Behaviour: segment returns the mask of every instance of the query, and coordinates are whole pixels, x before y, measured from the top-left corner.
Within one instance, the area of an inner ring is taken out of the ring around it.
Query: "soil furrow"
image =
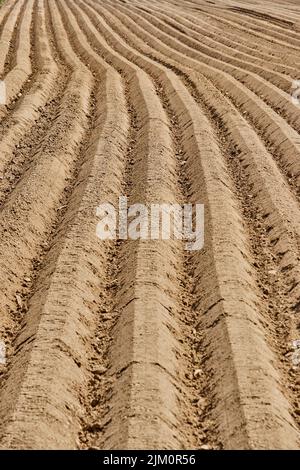
[[[267,105],[273,107],[276,113],[280,112],[287,121],[298,131],[300,130],[299,123],[299,113],[296,107],[292,104],[290,95],[292,79],[285,78],[278,76],[276,81],[267,73],[264,78],[264,74],[260,71],[260,76],[252,72],[248,72],[240,67],[231,65],[232,61],[228,60],[224,61],[224,57],[219,55],[220,54],[211,47],[211,53],[201,51],[201,47],[195,47],[192,43],[190,39],[177,43],[182,45],[176,48],[185,56],[203,62],[214,69],[223,71],[236,79],[240,87],[244,85],[254,92],[260,99],[265,101]],[[174,40],[171,28],[166,29],[162,27],[163,23],[156,24],[156,29],[151,21],[153,15],[145,14],[139,17],[140,21],[147,25],[147,30],[149,30],[168,45],[174,49]],[[178,34],[173,28],[176,42],[179,41]],[[159,34],[162,31],[167,34]],[[179,35],[185,37],[180,32]],[[274,83],[273,85],[270,80]]]
[[[291,44],[290,39],[288,39],[283,35],[278,34],[274,35],[271,34],[270,28],[269,27],[266,34],[266,28],[262,28],[257,26],[249,27],[249,19],[247,22],[239,21],[240,22],[234,21],[233,16],[226,13],[226,10],[222,10],[222,18],[218,10],[214,10],[214,13],[208,11],[206,6],[201,5],[201,15],[204,13],[215,18],[222,23],[232,25],[233,27],[251,34],[260,39],[269,42],[277,44],[284,50],[298,51],[300,46]]]
[[[238,100],[239,105],[242,110],[243,115],[250,115],[256,128],[264,130],[260,134],[266,143],[277,155],[277,160],[280,160],[281,167],[284,171],[286,175],[287,181],[298,193],[299,181],[299,159],[297,156],[299,152],[299,137],[298,133],[288,126],[282,117],[278,115],[271,109],[265,105],[263,101],[225,72],[219,71],[202,63],[200,66],[192,59],[185,55],[179,53],[170,46],[170,42],[167,38],[165,43],[154,38],[151,42],[156,43],[156,50],[162,51],[166,55],[177,61],[179,64],[183,64],[190,69],[189,73],[196,70],[210,80],[221,89],[225,89],[227,94]],[[144,22],[142,18],[135,15],[135,13],[130,13],[137,24],[140,24],[142,28],[142,37],[149,37],[148,29],[149,22]],[[295,106],[295,116],[298,116],[298,110]],[[141,31],[138,27],[137,31]]]
[[[103,23],[103,20],[101,20],[101,31],[103,35],[105,31]],[[118,46],[113,46],[119,49],[121,48],[121,43],[119,39],[117,42],[116,40],[116,44],[118,44]],[[273,388],[269,386],[271,385],[266,385],[266,389],[269,391],[266,393],[270,393],[270,392],[272,389]],[[291,424],[289,432],[292,434],[293,434],[293,425]],[[294,444],[292,444],[292,446],[296,445],[297,440],[295,436],[294,437]],[[288,407],[286,404],[286,410],[288,413]],[[284,397],[280,398],[284,401],[283,402],[285,401]],[[289,418],[290,423],[292,423],[291,418]],[[132,52],[131,55],[131,60],[133,60],[132,57]],[[250,447],[254,444],[251,444],[249,443]],[[286,419],[288,418],[284,418],[284,420]],[[101,13],[103,13],[102,10]],[[102,14],[101,17],[103,17]],[[272,379],[275,380],[275,379],[276,378]],[[124,55],[124,52],[123,53]],[[254,342],[255,344],[255,341]]]
[[[253,64],[247,59],[239,59],[229,51],[223,48],[216,47],[216,43],[213,41],[206,42],[205,35],[201,34],[201,40],[198,39],[198,34],[195,34],[193,31],[182,24],[182,20],[177,18],[175,22],[170,21],[169,17],[163,13],[149,8],[145,9],[143,10],[150,19],[155,18],[156,21],[159,21],[158,25],[163,28],[164,31],[173,35],[184,44],[208,56],[220,59],[227,64],[232,64],[238,70],[248,70],[256,75],[255,76],[263,77],[277,85],[279,85],[286,89],[290,87],[291,79],[283,74],[271,70],[267,67],[265,61],[262,67],[260,64]],[[152,23],[157,24],[152,21]]]
[[[164,9],[157,7],[158,11],[167,13],[169,18],[173,20],[170,25],[179,28],[182,23],[189,31],[193,31],[193,33],[197,33],[195,37],[196,39],[199,33],[207,38],[209,38],[214,42],[230,52],[233,56],[253,62],[254,64],[266,66],[266,64],[278,72],[293,76],[297,72],[295,68],[291,67],[275,61],[273,56],[270,54],[265,54],[255,49],[251,49],[249,45],[242,45],[241,42],[242,38],[240,35],[237,39],[234,35],[227,34],[229,32],[210,26],[208,30],[208,24],[200,18],[197,19],[197,23],[193,22],[191,17],[187,14],[177,15],[172,10],[166,9],[166,5],[164,5]],[[155,10],[157,9],[153,6]],[[240,42],[237,41],[238,38]]]
[[[197,25],[199,21],[204,21],[208,27],[215,27],[224,34],[229,37],[239,41],[242,45],[242,47],[251,48],[254,54],[261,54],[262,52],[268,56],[274,57],[277,63],[278,60],[285,58],[279,48],[274,49],[273,45],[270,41],[264,42],[261,38],[257,40],[255,36],[251,35],[247,29],[243,28],[240,29],[236,28],[227,22],[222,23],[222,22],[218,20],[216,16],[213,16],[212,10],[209,15],[205,14],[197,15],[197,17],[193,14],[187,13],[183,10],[183,15],[187,17],[193,24]],[[292,67],[295,65],[288,57],[286,62]]]
[[[42,12],[43,0],[39,0],[38,9],[35,13],[35,26],[39,21],[39,30],[34,33],[33,43],[36,47],[35,52],[36,61],[40,64],[40,72],[33,76],[31,88],[25,91],[21,99],[6,117],[2,123],[1,142],[2,152],[0,166],[1,175],[0,188],[0,201],[2,205],[9,195],[26,169],[25,164],[29,168],[37,153],[52,121],[56,117],[62,92],[68,82],[68,72],[64,66],[55,62],[48,37],[45,17]]]
[[[94,63],[97,77],[103,76],[96,95],[97,111],[91,133],[83,153],[83,161],[74,185],[67,209],[57,230],[52,246],[44,259],[29,300],[26,323],[24,324],[16,343],[23,347],[19,348],[11,368],[17,372],[18,385],[15,391],[15,379],[12,371],[5,391],[6,397],[10,397],[10,392],[14,388],[13,399],[9,405],[15,409],[16,421],[7,423],[2,445],[19,446],[20,442],[28,448],[45,448],[46,434],[52,429],[51,438],[47,440],[47,448],[75,448],[80,414],[80,399],[79,388],[88,376],[89,370],[84,369],[88,335],[92,330],[92,325],[87,322],[96,311],[92,307],[92,297],[96,305],[99,277],[104,272],[100,262],[107,255],[104,243],[100,244],[96,236],[96,205],[104,196],[109,197],[111,192],[118,191],[118,175],[122,166],[122,149],[126,142],[126,114],[121,112],[123,106],[122,85],[117,73],[112,70],[107,71],[100,59]],[[39,432],[34,436],[24,440],[24,435],[32,425],[35,430],[37,418],[40,424]],[[57,360],[61,366],[65,364],[66,375],[59,377],[53,377]],[[51,322],[53,342],[51,354],[42,352],[49,346],[49,332],[45,330]],[[65,390],[64,401],[50,391],[56,386]],[[41,366],[44,371],[43,379],[34,388],[31,383],[39,377],[38,371]],[[64,304],[67,309],[63,317],[57,310],[57,306]],[[47,404],[47,411],[41,408],[38,404],[42,396]],[[69,276],[72,272],[73,289],[70,293]],[[82,289],[83,278],[87,289],[84,295]],[[70,410],[77,412],[75,418],[70,417]],[[66,295],[72,297],[72,303],[66,302]],[[35,340],[32,345],[27,342],[33,335]],[[25,364],[26,375],[19,374]],[[71,351],[74,358],[70,365]],[[105,176],[106,185],[101,184]],[[77,260],[81,258],[81,263],[77,266]],[[67,330],[69,339],[64,336]],[[49,391],[49,383],[53,384]],[[25,406],[25,413],[21,412]],[[80,360],[75,358],[81,355]]]
[[[176,337],[182,329],[176,324],[180,319],[173,318],[179,308],[175,301],[178,284],[175,268],[179,250],[174,243],[169,248],[167,243],[140,242],[129,242],[121,248],[121,259],[126,258],[128,264],[120,266],[120,291],[115,293],[117,300],[112,312],[107,313],[109,319],[114,312],[119,312],[114,329],[113,343],[110,354],[112,358],[109,373],[119,379],[113,388],[111,409],[115,411],[112,416],[108,412],[101,425],[101,417],[97,416],[97,422],[90,421],[85,425],[84,441],[93,446],[97,445],[106,448],[131,448],[139,445],[158,448],[160,438],[163,448],[171,448],[177,442],[180,447],[191,446],[189,434],[189,423],[184,424],[183,416],[176,405],[176,399],[183,402],[187,400],[183,377],[177,377],[181,368],[177,364],[176,356],[168,345],[173,344],[180,359],[183,354],[180,345]],[[162,107],[158,100],[152,85],[144,86],[149,78],[129,62],[122,63],[117,57],[113,57],[131,78],[129,96],[136,110],[138,125],[137,147],[131,150],[137,163],[132,169],[132,182],[126,183],[130,188],[129,202],[144,202],[149,204],[149,198],[157,197],[158,203],[168,200],[176,199],[174,176],[174,164],[171,136]],[[143,372],[148,369],[153,379],[151,402],[146,403],[142,385],[145,384],[145,393],[149,393],[148,375]],[[159,257],[163,262],[163,273],[155,281]],[[136,443],[137,429],[144,428],[141,445]],[[151,290],[150,301],[145,300],[145,288]],[[128,345],[123,345],[122,338],[128,330]],[[181,432],[174,436],[174,430],[179,420]],[[145,429],[144,418],[146,412],[150,425]],[[155,146],[151,145],[153,135],[157,135]],[[129,423],[124,414],[133,415]],[[113,431],[116,425],[120,428],[117,434]],[[176,376],[179,382],[175,389],[174,382]],[[132,274],[128,273],[128,266],[132,266]],[[134,397],[128,395],[130,389],[134,392]],[[149,263],[143,265],[146,259],[153,260]],[[170,324],[170,328],[165,327],[164,321]],[[166,344],[162,351],[158,345]],[[149,181],[144,190],[144,180]],[[149,94],[144,94],[143,89],[147,89]],[[165,177],[169,170],[170,178]],[[138,314],[139,310],[143,312],[142,316]],[[110,378],[105,376],[104,381]],[[173,284],[169,280],[174,280]]]
[[[11,54],[13,59],[10,63],[5,78],[7,98],[9,102],[19,91],[32,73],[31,52],[31,34],[34,10],[36,9],[36,0],[28,0],[25,11],[22,14],[22,19],[20,23],[15,25],[14,31],[18,32],[14,44],[15,49]]]
[[[215,58],[220,57],[227,65],[224,69],[245,84],[268,104],[272,106],[275,111],[280,113],[298,131],[300,130],[298,113],[291,101],[291,89],[292,81],[298,77],[298,71],[296,68],[290,77],[287,74],[287,70],[285,65],[281,65],[283,73],[274,73],[267,69],[264,62],[262,67],[254,66],[245,61],[236,61],[223,53],[220,55],[219,48],[214,47],[214,44],[204,42],[211,50],[207,55]],[[197,50],[201,50],[201,47],[195,45],[195,41],[181,39],[181,41],[186,44]],[[186,37],[191,38],[190,30],[180,30]],[[176,32],[176,26],[177,22],[171,24],[167,22]],[[203,33],[200,40],[196,42],[203,44]],[[161,15],[161,18],[165,21],[166,15]],[[236,66],[233,68],[228,68],[228,64]],[[248,70],[253,73],[244,73]],[[208,50],[207,48],[202,51]]]
[[[228,9],[234,13],[233,18],[237,18],[242,21],[244,20],[243,15],[258,17],[258,18],[247,19],[247,24],[251,24],[257,27],[258,25],[260,31],[264,31],[267,27],[269,33],[272,32],[275,37],[283,38],[285,40],[290,40],[294,41],[299,47],[300,43],[300,39],[299,35],[296,31],[292,31],[292,27],[293,27],[295,23],[286,21],[283,28],[280,23],[284,23],[282,20],[274,18],[273,19],[279,23],[278,25],[272,25],[272,18],[269,18],[265,15],[258,12],[250,10],[237,7]],[[260,14],[264,19],[259,19]]]
[[[48,244],[61,202],[76,169],[76,162],[79,157],[82,144],[91,119],[90,114],[93,106],[92,89],[93,82],[91,74],[81,63],[69,48],[66,60],[73,69],[73,73],[68,89],[68,94],[64,96],[57,111],[54,125],[48,131],[35,155],[35,159],[19,181],[16,187],[1,209],[1,257],[0,270],[3,283],[0,300],[2,308],[1,329],[2,338],[7,342],[8,356],[10,356],[10,348],[11,340],[19,326],[27,308],[22,299],[23,293],[28,291],[28,287],[35,270],[35,264]],[[64,35],[58,22],[56,32],[56,39],[60,49],[66,48]],[[82,88],[82,81],[87,85]]]
[[[14,7],[11,11],[2,33],[1,40],[0,67],[0,76],[2,80],[8,72],[13,68],[16,62],[16,56],[19,34],[19,30],[28,2],[28,0],[21,1],[17,2]]]
[[[1,5],[0,16],[0,38],[1,38],[3,30],[5,26],[11,12],[15,6],[18,0],[14,0],[16,1],[10,1],[12,2],[7,1],[3,4]]]
[[[4,109],[1,109],[0,115],[1,123],[1,128],[3,125],[3,117],[10,113],[18,104],[23,95],[31,85],[31,81],[35,80],[34,74],[36,67],[34,40],[34,30],[36,23],[36,18],[37,0],[29,1],[21,23],[19,27],[19,35],[15,47],[15,62],[8,72],[5,76],[4,81],[6,89],[6,105]],[[14,28],[17,29],[18,25]]]
[[[285,295],[289,291],[291,287],[295,288],[295,277],[293,276],[299,277],[299,274],[297,270],[297,263],[298,265],[297,259],[298,258],[293,255],[295,248],[297,253],[297,244],[296,244],[289,253],[288,258],[289,256],[294,257],[294,261],[290,266],[289,264],[289,269],[293,269],[293,274],[289,277],[289,281],[286,284],[285,289]],[[291,323],[292,317],[293,303],[285,306],[287,312],[289,312],[290,321]],[[291,325],[290,332],[290,337],[294,337],[294,336],[297,332],[297,327],[295,330],[295,326],[298,324],[294,322],[294,325]],[[295,304],[293,305],[296,305],[297,301],[297,288],[294,293]],[[277,213],[280,213],[280,204],[281,203],[277,204]],[[277,201],[283,201],[286,197],[290,197],[287,195],[284,199],[284,196]],[[285,343],[285,348],[289,349],[289,343]],[[299,230],[295,228],[294,232],[297,236],[298,231]],[[294,405],[296,406],[295,416],[297,416],[297,408],[298,404]],[[285,271],[284,265],[284,262],[281,266],[282,270]],[[286,215],[287,219],[285,220],[289,220],[288,212],[287,210]],[[297,393],[296,389],[294,392],[296,391],[296,393],[294,393],[295,397],[297,397]],[[298,213],[297,208],[294,209],[296,210],[295,214]],[[246,141],[250,141],[253,139],[246,139]],[[291,388],[295,387],[295,385],[291,385]],[[269,228],[268,232],[272,231],[272,229],[270,230]],[[252,186],[254,184],[252,179]],[[234,126],[234,128],[238,127],[239,126]],[[135,39],[135,45],[136,43],[136,37]],[[279,325],[280,321],[280,319],[278,323]],[[281,220],[284,221],[284,219]]]
[[[6,0],[0,8],[0,314],[0,449],[5,449],[152,450],[300,449],[300,150],[299,89],[300,11],[295,0],[246,0]],[[193,224],[194,241],[186,240],[188,224]],[[191,221],[187,219],[186,204],[194,213]]]

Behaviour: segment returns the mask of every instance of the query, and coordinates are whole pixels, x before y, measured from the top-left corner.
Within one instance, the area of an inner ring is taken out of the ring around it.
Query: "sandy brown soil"
[[[0,9],[0,77],[7,85],[7,105],[0,105],[0,340],[6,344],[7,362],[0,366],[0,449],[300,449],[300,369],[292,362],[292,341],[300,338],[300,108],[291,101],[291,83],[300,77],[300,1],[222,0],[6,0]],[[205,246],[201,251],[187,252],[182,241],[100,241],[96,235],[96,207],[103,201],[117,204],[120,194],[126,194],[131,202],[200,202],[205,204]]]

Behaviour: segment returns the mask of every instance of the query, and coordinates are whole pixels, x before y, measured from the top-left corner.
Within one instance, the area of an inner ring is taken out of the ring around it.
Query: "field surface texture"
[[[6,92],[5,103],[0,104],[0,321],[0,449],[300,449],[300,367],[295,342],[300,339],[300,121],[300,48],[300,1],[202,0],[5,0],[0,7],[0,81]],[[100,240],[96,234],[98,205],[106,201],[118,207],[119,195],[126,195],[130,203],[203,203],[205,208],[205,241],[202,250],[186,251],[184,240]]]

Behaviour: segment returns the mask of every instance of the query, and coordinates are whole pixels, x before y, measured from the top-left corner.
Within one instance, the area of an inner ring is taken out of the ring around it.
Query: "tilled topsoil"
[[[291,84],[300,77],[300,6],[298,1],[206,0],[5,0],[0,9],[0,78],[6,85],[6,104],[0,104],[0,342],[3,355],[0,366],[0,449],[300,449],[300,356],[295,341],[300,339],[300,94]],[[184,240],[100,240],[96,234],[98,205],[106,201],[117,206],[120,195],[127,195],[129,203],[203,203],[205,208],[204,248],[187,252]]]

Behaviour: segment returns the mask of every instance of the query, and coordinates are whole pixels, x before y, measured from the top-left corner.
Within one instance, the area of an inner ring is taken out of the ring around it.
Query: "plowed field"
[[[300,78],[300,1],[170,0],[5,0],[0,9],[0,78],[6,85],[6,101],[0,108],[0,338],[6,354],[0,365],[0,449],[300,449],[300,377],[292,341],[300,339],[300,105],[292,101],[292,82]],[[96,207],[105,200],[117,205],[121,194],[127,195],[131,203],[203,203],[205,207],[205,240],[203,249],[188,252],[182,240],[100,240],[96,235]]]

